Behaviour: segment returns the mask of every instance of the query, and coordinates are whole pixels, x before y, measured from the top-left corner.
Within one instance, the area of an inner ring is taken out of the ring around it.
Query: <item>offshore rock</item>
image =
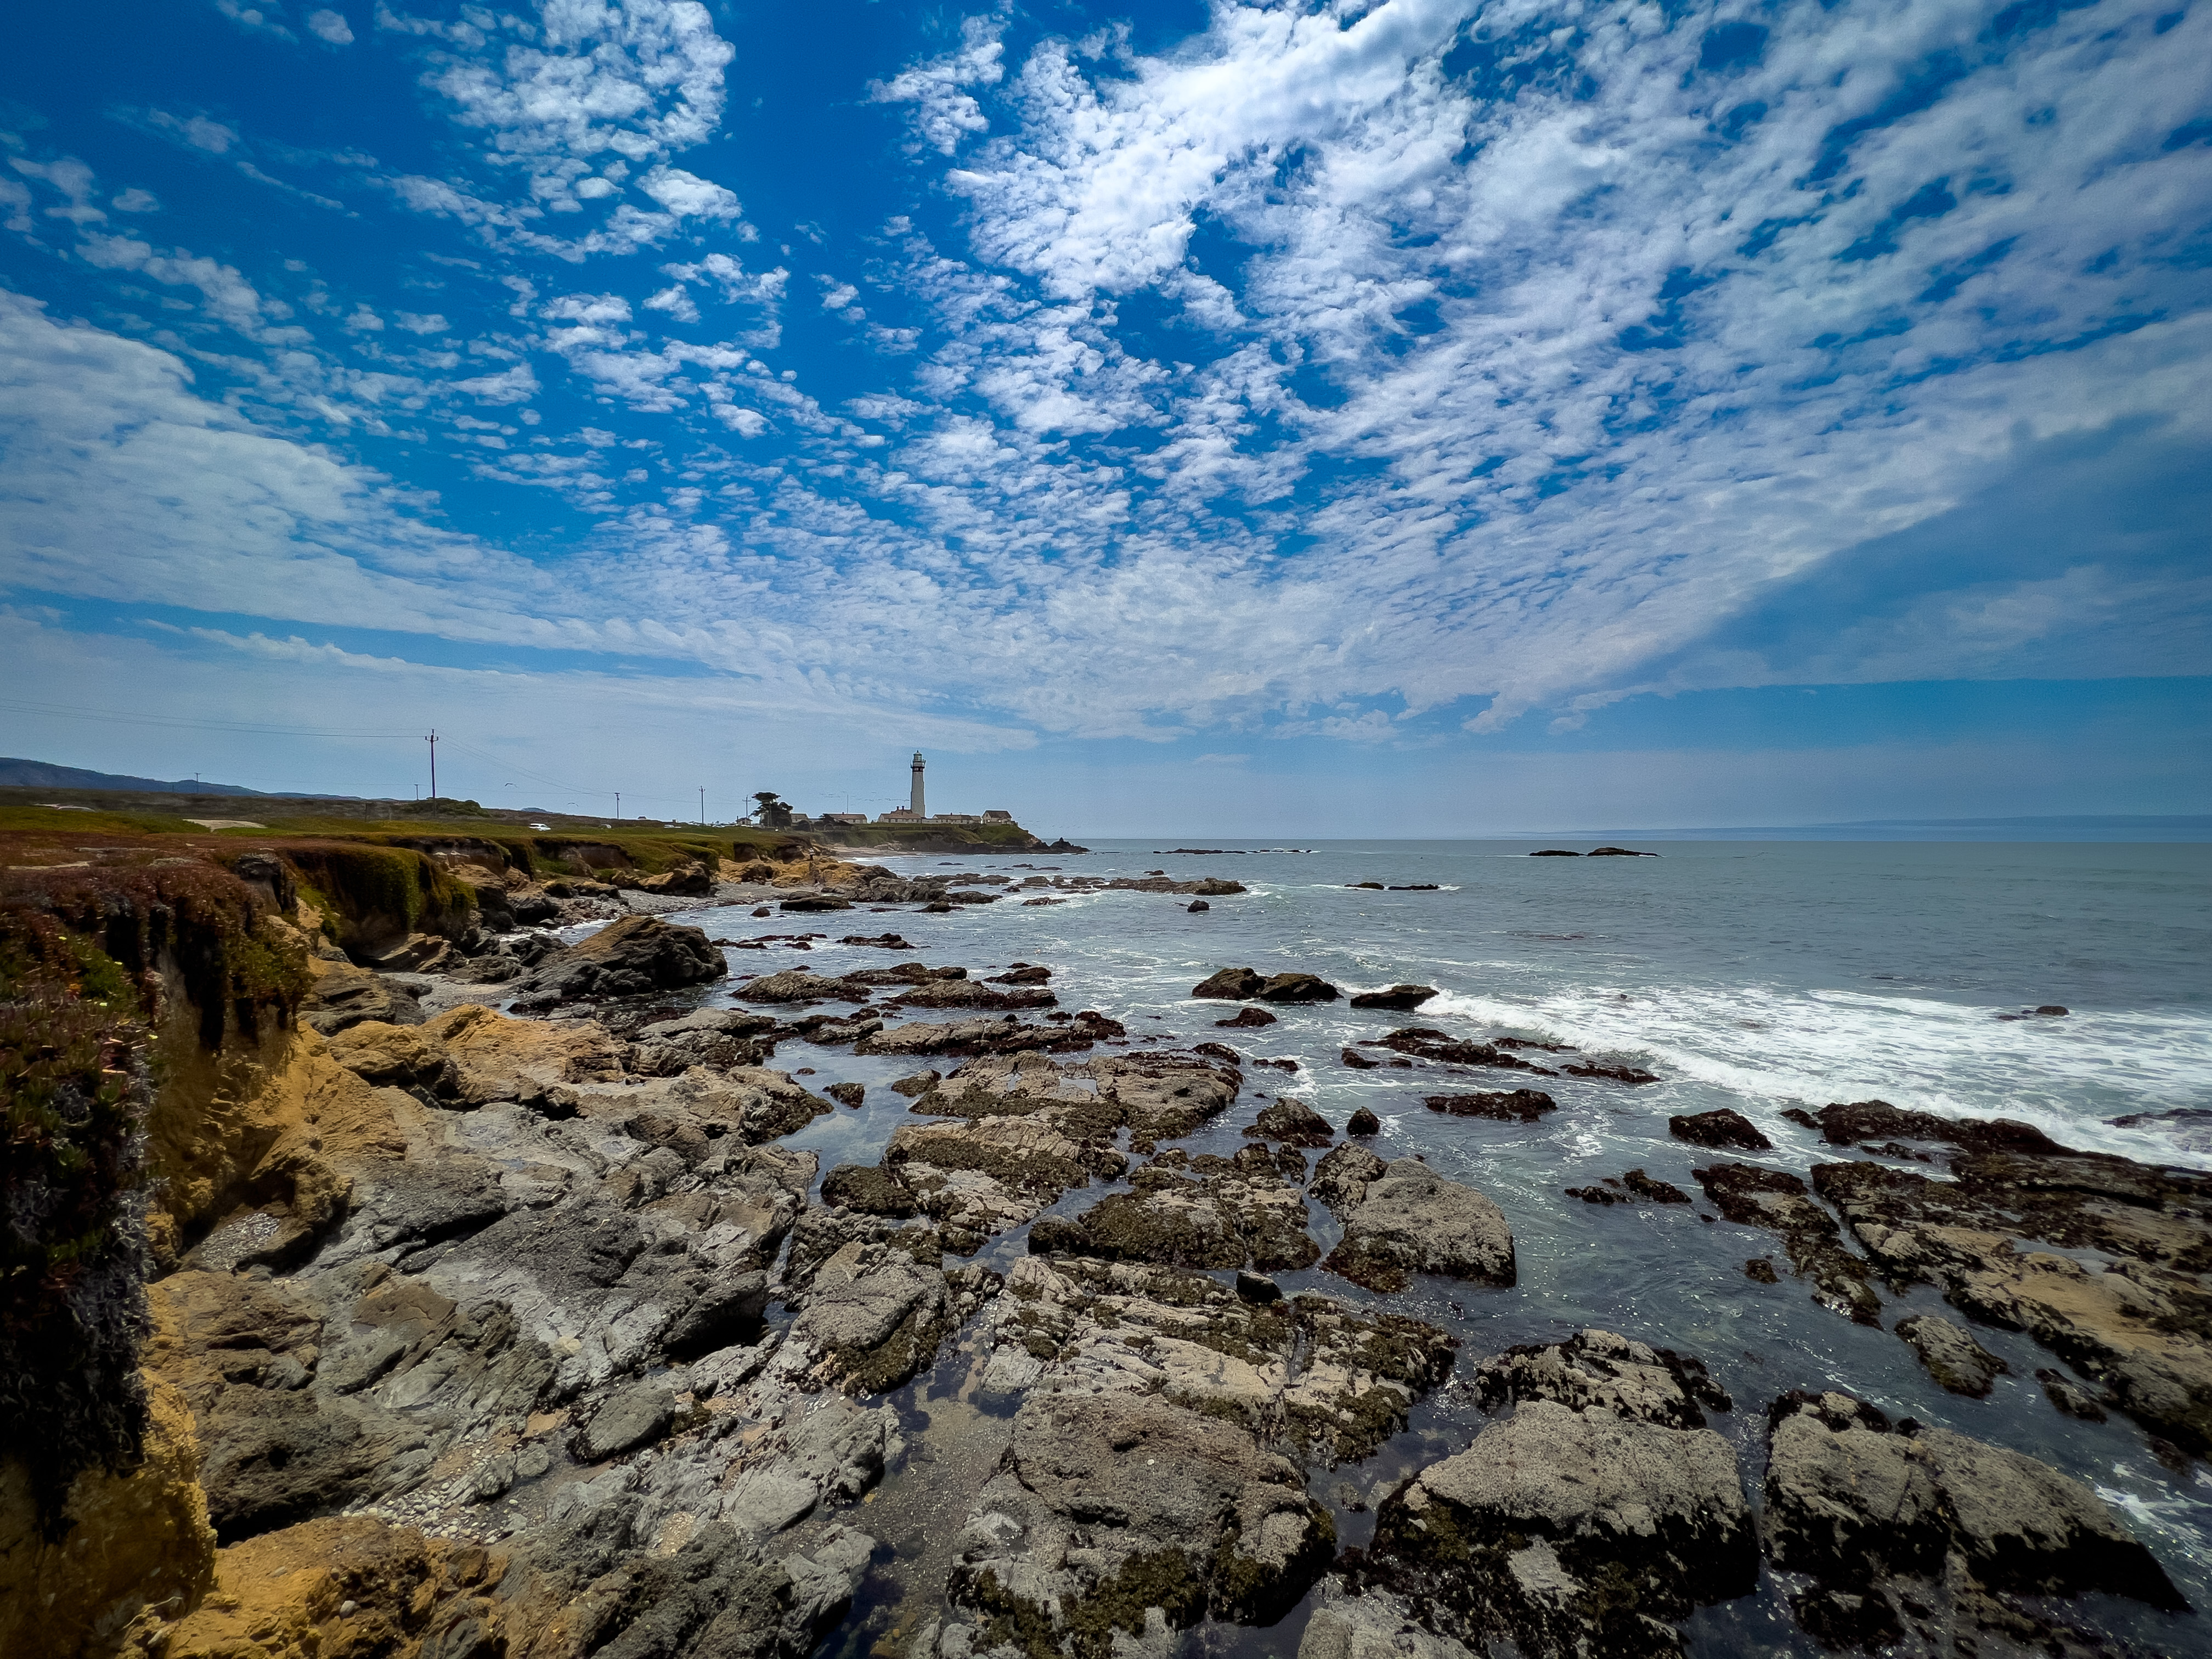
[[[1671,1116],[1668,1121],[1669,1132],[1674,1138],[1701,1146],[1715,1148],[1726,1147],[1749,1150],[1771,1150],[1773,1143],[1739,1112],[1729,1108],[1721,1108],[1694,1115]]]
[[[2068,1651],[2056,1638],[2081,1636],[2046,1620],[2014,1598],[2075,1595],[2091,1589],[2131,1597],[2166,1611],[2185,1606],[2162,1568],[2090,1489],[2034,1459],[1941,1429],[1892,1425],[1884,1413],[1846,1395],[1792,1392],[1773,1402],[1765,1489],[1768,1545],[1776,1567],[1812,1576],[1817,1585],[1790,1598],[1793,1610],[1808,1632],[1829,1647],[1883,1647],[1911,1638],[1927,1651],[1972,1651],[1977,1636]]]
[[[1358,1198],[1341,1211],[1345,1224],[1342,1240],[1322,1266],[1374,1291],[1394,1291],[1406,1289],[1416,1272],[1505,1286],[1516,1282],[1513,1237],[1503,1214],[1491,1200],[1474,1189],[1438,1176],[1417,1159],[1407,1158],[1388,1165],[1380,1175],[1361,1184]]]
[[[1407,984],[1397,984],[1384,990],[1355,994],[1349,998],[1349,1006],[1355,1009],[1413,1010],[1439,994],[1434,988]]]
[[[1304,1003],[1337,1000],[1341,994],[1337,987],[1311,974],[1304,972],[1287,972],[1269,976],[1253,994],[1264,1001],[1280,1003]]]
[[[1558,1108],[1553,1097],[1540,1091],[1524,1089],[1509,1091],[1481,1091],[1456,1095],[1434,1095],[1423,1097],[1428,1110],[1453,1115],[1482,1117],[1503,1121],[1533,1122]]]
[[[1220,969],[1192,989],[1190,994],[1193,998],[1240,1000],[1256,995],[1266,982],[1264,978],[1249,967]]]
[[[1243,1131],[1247,1136],[1279,1141],[1289,1146],[1313,1148],[1325,1147],[1334,1143],[1334,1133],[1326,1120],[1301,1101],[1282,1097],[1261,1109],[1255,1121]]]

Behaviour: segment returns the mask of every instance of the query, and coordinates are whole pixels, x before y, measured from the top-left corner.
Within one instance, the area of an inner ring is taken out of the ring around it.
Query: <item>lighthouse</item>
[[[910,811],[915,818],[920,819],[927,817],[924,781],[925,760],[921,751],[915,751],[911,763],[911,788]]]

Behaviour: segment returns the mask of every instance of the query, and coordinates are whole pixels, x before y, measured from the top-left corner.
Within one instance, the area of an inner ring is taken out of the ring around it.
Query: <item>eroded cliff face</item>
[[[19,1460],[0,1463],[0,1650],[14,1659],[71,1659],[71,1656],[143,1651],[168,1619],[198,1606],[214,1582],[216,1547],[199,1478],[199,1454],[191,1412],[177,1390],[150,1372],[144,1379],[148,1409],[140,1462],[125,1474],[89,1468],[76,1477],[64,1509],[62,1536],[51,1540],[41,1523],[28,1470]]]

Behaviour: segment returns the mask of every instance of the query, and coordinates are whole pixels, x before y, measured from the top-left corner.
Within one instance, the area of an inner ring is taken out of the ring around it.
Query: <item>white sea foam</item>
[[[1687,1078],[1775,1108],[1869,1098],[1951,1116],[2004,1116],[2027,1121],[2069,1144],[2143,1158],[2203,1161],[2175,1127],[2154,1122],[2120,1129],[2106,1118],[2204,1104],[2212,1096],[2212,1018],[2191,1012],[2085,1012],[2063,1018],[1999,1022],[1990,1011],[1929,999],[1834,990],[1793,991],[1763,986],[1649,991],[1577,985],[1515,996],[1441,995],[1422,1010],[1643,1060],[1663,1074]]]

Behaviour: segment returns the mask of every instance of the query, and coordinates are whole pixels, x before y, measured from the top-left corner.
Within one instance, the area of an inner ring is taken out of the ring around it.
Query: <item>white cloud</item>
[[[445,332],[451,326],[447,319],[440,313],[416,313],[402,311],[395,313],[393,317],[401,328],[421,336]]]
[[[246,0],[210,0],[216,11],[250,33],[264,33],[277,39],[289,40],[297,39],[285,22],[282,8],[272,0],[260,0],[260,3],[246,3]]]
[[[110,204],[118,211],[135,214],[158,211],[161,206],[158,198],[143,188],[131,187],[119,192],[111,199]]]
[[[214,155],[224,155],[240,141],[237,131],[203,115],[179,117],[160,110],[149,111],[145,118],[149,124],[176,137],[192,147]]]
[[[683,170],[662,164],[654,166],[642,179],[640,188],[677,216],[732,220],[739,217],[743,210],[738,198],[727,189]]]
[[[329,44],[341,46],[352,44],[355,38],[347,20],[338,12],[326,9],[313,11],[307,17],[307,27],[319,38]]]
[[[889,81],[872,84],[870,96],[876,102],[915,104],[915,149],[926,145],[949,157],[966,137],[988,131],[989,123],[976,99],[963,88],[996,86],[1003,77],[1003,47],[999,37],[1006,21],[1004,9],[992,17],[969,17],[963,21],[961,46],[953,52],[906,70]]]
[[[680,284],[673,284],[650,295],[643,303],[647,309],[661,311],[679,322],[697,323],[700,314],[687,289]]]

